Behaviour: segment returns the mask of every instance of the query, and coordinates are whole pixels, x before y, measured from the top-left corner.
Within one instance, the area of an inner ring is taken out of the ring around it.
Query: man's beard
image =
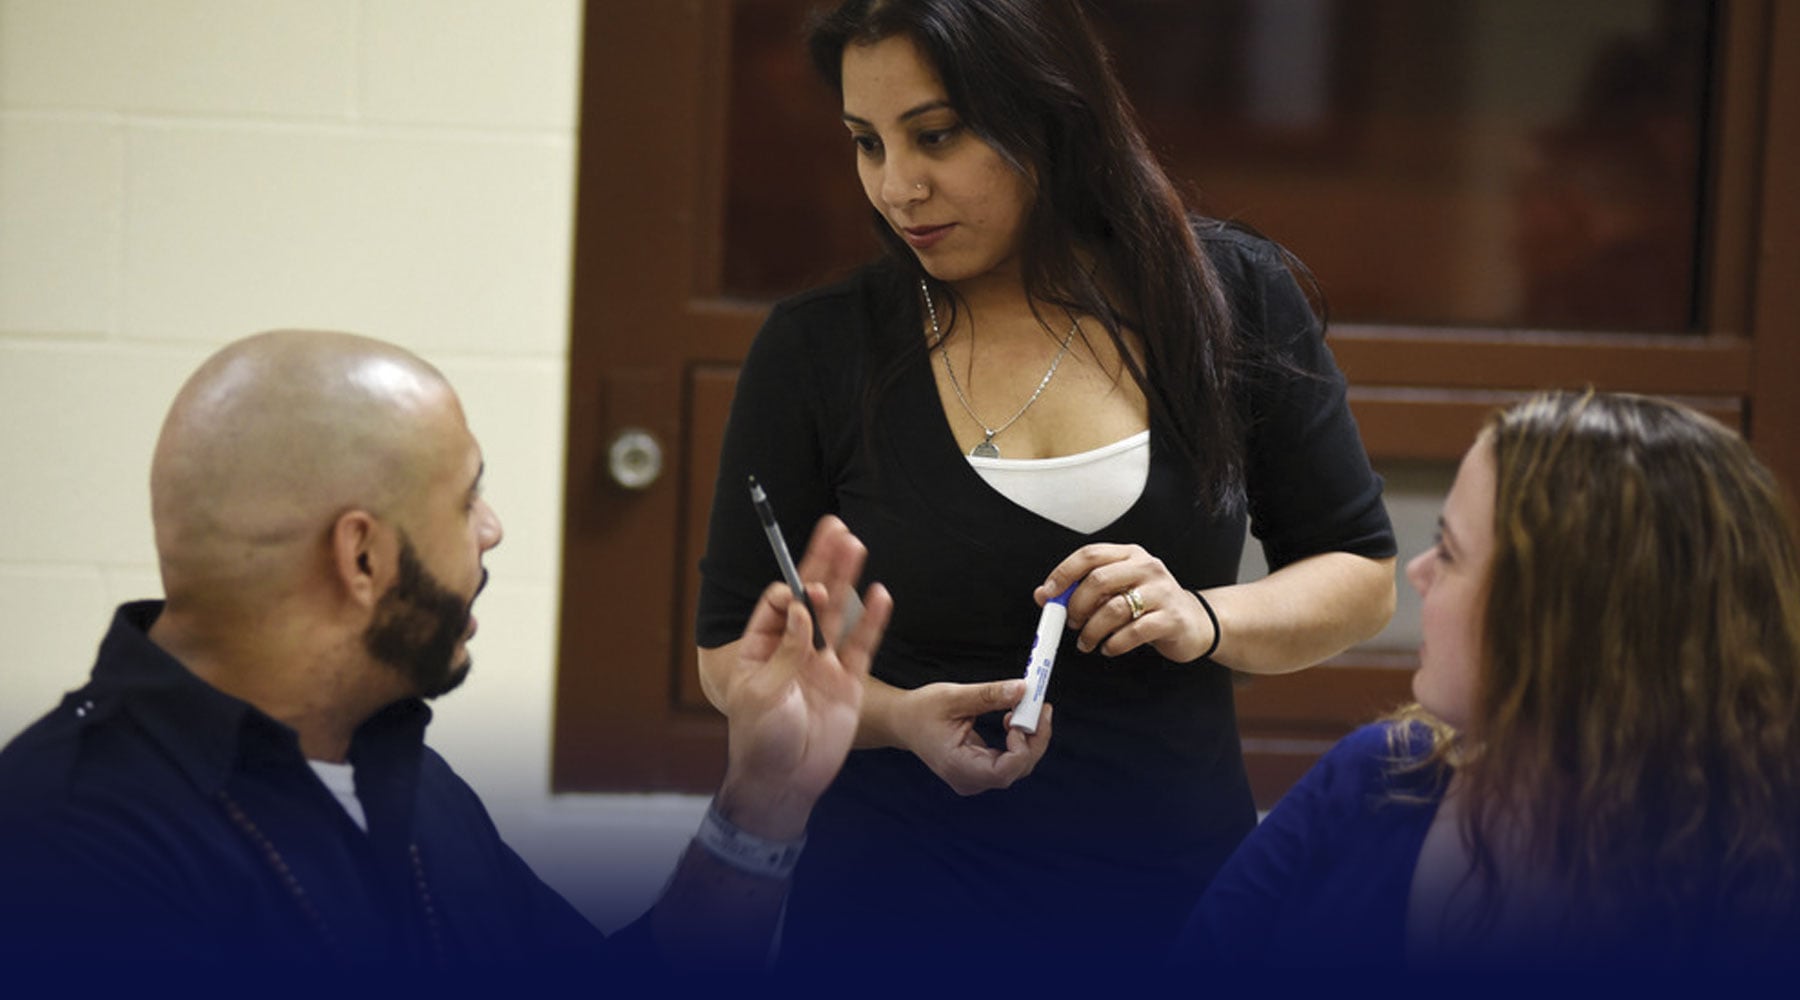
[[[468,630],[472,597],[467,600],[442,585],[421,562],[409,538],[401,532],[397,582],[379,599],[374,620],[363,635],[366,651],[410,681],[417,695],[429,700],[454,689],[466,678],[473,662],[466,652],[460,662],[453,662],[456,646]],[[477,595],[488,580],[485,568]]]

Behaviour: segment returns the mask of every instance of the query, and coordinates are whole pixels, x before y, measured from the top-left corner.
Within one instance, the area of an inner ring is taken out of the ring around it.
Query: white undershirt
[[[368,828],[365,813],[355,790],[354,765],[347,763],[334,763],[308,759],[307,762],[327,788],[341,804],[355,824],[366,833]]]
[[[1016,504],[1060,525],[1087,535],[1114,522],[1135,504],[1147,483],[1150,455],[1150,432],[1146,430],[1116,442],[1084,453],[1043,459],[968,458],[971,465],[991,487]]]

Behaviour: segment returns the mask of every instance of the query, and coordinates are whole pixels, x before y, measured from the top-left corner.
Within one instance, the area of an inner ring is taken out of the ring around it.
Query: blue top
[[[1192,912],[1173,952],[1176,962],[1272,969],[1364,967],[1396,970],[1406,966],[1407,906],[1420,852],[1449,780],[1448,769],[1395,771],[1400,761],[1420,758],[1429,748],[1429,732],[1421,725],[1410,726],[1398,751],[1389,748],[1393,722],[1363,726],[1339,742],[1300,780],[1230,858]],[[1779,917],[1734,915],[1723,907],[1700,920],[1691,911],[1672,921],[1659,902],[1626,909],[1630,930],[1579,924],[1482,961],[1517,969],[1607,970],[1610,975],[1665,975],[1668,971],[1800,971],[1800,902],[1789,901]],[[1565,913],[1546,912],[1561,926]],[[1551,900],[1555,911],[1566,910],[1568,903]]]
[[[1430,774],[1389,775],[1395,757],[1388,748],[1388,724],[1363,726],[1339,742],[1291,789],[1233,855],[1192,912],[1175,951],[1181,961],[1278,966],[1399,966],[1404,962],[1405,918],[1413,871],[1440,800],[1442,783]],[[1404,791],[1424,801],[1398,801],[1395,792]]]
[[[49,962],[76,959],[427,966],[597,958],[606,943],[595,929],[506,846],[476,795],[422,739],[431,711],[415,699],[390,705],[356,730],[349,756],[369,827],[365,835],[307,765],[294,730],[200,680],[147,637],[161,602],[122,606],[101,646],[91,680],[0,751],[0,955]]]

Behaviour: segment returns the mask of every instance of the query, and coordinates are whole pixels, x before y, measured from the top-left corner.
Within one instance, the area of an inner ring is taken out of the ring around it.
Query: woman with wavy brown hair
[[[1418,703],[1345,739],[1286,797],[1237,852],[1192,914],[1179,951],[1181,958],[1266,964],[1756,967],[1794,963],[1800,920],[1800,541],[1784,495],[1741,438],[1702,414],[1657,398],[1593,393],[1541,395],[1492,417],[1463,461],[1442,513],[1439,542],[1406,567],[1422,600],[1420,668],[1412,684]]]

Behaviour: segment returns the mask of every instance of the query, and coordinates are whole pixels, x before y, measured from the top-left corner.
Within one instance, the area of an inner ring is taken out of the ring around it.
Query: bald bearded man
[[[841,523],[829,518],[816,532],[800,565],[828,635],[849,627],[837,648],[813,649],[810,618],[784,585],[771,584],[747,629],[730,701],[727,774],[700,831],[653,911],[608,943],[504,844],[475,794],[422,739],[430,713],[422,701],[451,690],[469,673],[474,601],[488,579],[482,556],[501,541],[503,527],[481,492],[483,457],[448,381],[424,360],[390,344],[348,334],[289,331],[250,336],[217,352],[181,388],[162,429],[150,470],[153,520],[166,601],[123,605],[103,641],[90,680],[0,752],[0,954],[23,958],[428,966],[582,961],[601,956],[673,967],[755,965],[764,959],[811,806],[842,764],[855,730],[864,676],[892,606],[884,590],[871,586],[854,626],[844,621],[864,552]]]

